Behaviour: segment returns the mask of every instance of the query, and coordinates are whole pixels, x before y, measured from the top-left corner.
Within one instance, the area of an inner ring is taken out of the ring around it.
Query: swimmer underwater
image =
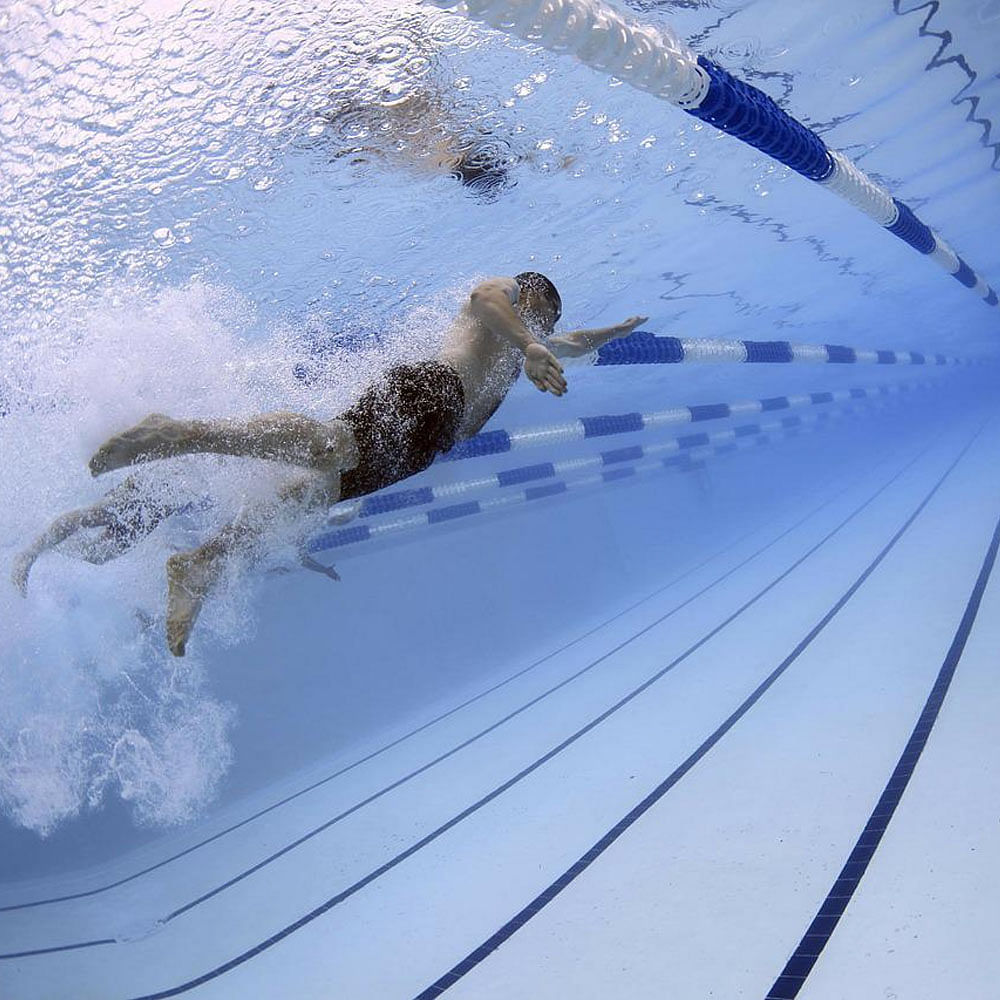
[[[182,657],[204,599],[219,578],[230,557],[260,541],[280,516],[304,517],[344,500],[359,498],[422,471],[458,441],[475,435],[493,415],[522,371],[539,390],[561,398],[568,390],[560,358],[580,356],[635,330],[647,317],[632,317],[614,326],[553,335],[563,305],[553,282],[535,271],[515,276],[492,278],[477,285],[449,328],[442,348],[433,359],[394,366],[368,387],[355,404],[331,420],[321,422],[293,412],[266,413],[244,420],[176,420],[156,413],[103,443],[88,463],[93,476],[143,462],[197,453],[248,457],[291,464],[305,470],[284,480],[273,502],[249,505],[213,538],[192,550],[168,558],[167,643],[172,654]],[[49,530],[15,564],[15,582],[25,591],[28,567],[62,532]],[[304,565],[337,575],[304,557]],[[148,521],[136,533],[147,534]]]

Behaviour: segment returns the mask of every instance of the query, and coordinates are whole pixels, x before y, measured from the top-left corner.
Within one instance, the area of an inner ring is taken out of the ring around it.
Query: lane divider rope
[[[642,25],[596,0],[429,0],[434,6],[451,10],[554,52],[571,54],[584,64],[674,105],[744,142],[836,194],[904,242],[931,259],[990,306],[998,306],[998,294],[941,236],[919,219],[910,208],[843,154],[829,149],[820,136],[785,112],[764,92],[740,80],[684,44],[670,27]]]

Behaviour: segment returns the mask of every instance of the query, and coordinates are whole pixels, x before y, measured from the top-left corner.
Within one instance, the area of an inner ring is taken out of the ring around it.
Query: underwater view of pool
[[[1000,437],[995,389],[1000,353],[1000,4],[995,0],[616,0],[272,0],[0,0],[0,995],[6,1000],[136,1000],[140,998],[678,998],[996,1000],[1000,774],[996,766]],[[155,413],[143,436],[101,444]]]

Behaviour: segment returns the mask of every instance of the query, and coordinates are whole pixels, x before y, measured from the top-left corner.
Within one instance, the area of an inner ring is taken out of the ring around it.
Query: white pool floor
[[[127,1000],[143,997],[411,1000],[416,997],[495,998],[866,998],[996,1000],[1000,961],[992,940],[1000,906],[999,783],[995,737],[1000,695],[995,675],[1000,634],[1000,587],[986,571],[1000,508],[1000,427],[956,427],[919,450],[901,452],[844,490],[754,532],[644,601],[589,630],[507,682],[428,725],[325,782],[164,865],[160,861],[219,832],[219,823],[163,841],[98,872],[6,890],[0,903],[0,995],[6,1000]],[[891,780],[951,651],[954,674],[909,782]],[[888,784],[899,806],[865,830]],[[232,813],[235,823],[270,803],[262,800]],[[838,881],[849,858],[872,860]],[[82,893],[86,896],[27,907],[20,904]],[[271,790],[272,803],[301,789]],[[814,919],[842,909],[839,921]]]

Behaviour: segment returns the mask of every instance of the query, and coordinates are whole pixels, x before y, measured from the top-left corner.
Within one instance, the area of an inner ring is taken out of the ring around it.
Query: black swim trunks
[[[346,500],[368,494],[421,471],[430,465],[438,453],[445,452],[453,447],[465,408],[464,390],[458,373],[449,365],[433,360],[393,367],[364,393],[357,403],[338,417],[352,426],[359,453],[359,462],[356,467],[343,473],[341,479],[341,499]]]

